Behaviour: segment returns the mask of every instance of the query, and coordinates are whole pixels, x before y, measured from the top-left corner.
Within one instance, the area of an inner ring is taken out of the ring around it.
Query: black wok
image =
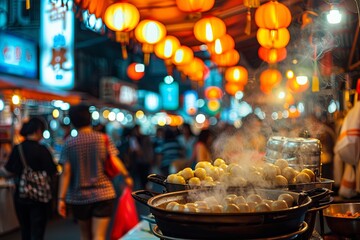
[[[201,194],[208,191],[200,188],[194,190],[189,190],[160,194],[144,190],[135,191],[131,194],[136,200],[148,206],[155,219],[156,223],[163,234],[166,236],[189,239],[231,239],[260,238],[277,236],[291,233],[298,230],[305,219],[305,215],[312,201],[310,197],[304,194],[280,190],[258,189],[257,192],[261,195],[265,195],[270,199],[276,199],[281,193],[288,193],[292,195],[297,202],[296,206],[283,210],[267,212],[235,213],[196,213],[178,212],[170,211],[165,209],[167,203],[174,201],[181,203],[189,202],[189,194]],[[226,193],[238,193],[233,188],[232,191]]]

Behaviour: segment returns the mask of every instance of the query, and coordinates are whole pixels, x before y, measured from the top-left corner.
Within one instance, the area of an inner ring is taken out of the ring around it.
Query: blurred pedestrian
[[[19,192],[20,177],[24,169],[20,151],[23,153],[23,159],[30,168],[35,171],[44,171],[53,179],[57,173],[57,169],[50,151],[43,145],[39,143],[43,136],[43,132],[46,126],[44,120],[40,118],[34,117],[23,124],[20,133],[25,139],[18,145],[13,148],[8,160],[1,172],[0,170],[0,176],[5,176],[4,172],[8,173],[5,175],[14,177],[15,183],[14,203],[17,216],[19,221],[22,239],[40,240],[44,238],[45,230],[49,215],[48,213],[51,212],[51,201],[47,202],[41,202],[31,199],[20,197]]]
[[[142,134],[139,125],[135,125],[132,130],[129,144],[131,157],[131,161],[133,165],[138,179],[139,179],[139,188],[144,189],[146,188],[147,181],[147,177],[149,174],[153,159],[153,149],[151,140],[149,136]]]
[[[191,126],[190,124],[186,123],[185,123],[181,126],[180,127],[180,135],[178,136],[178,140],[182,147],[184,148],[185,152],[185,157],[189,162],[193,161],[192,156],[193,158],[193,154],[194,146],[196,142],[196,137],[192,131]]]
[[[107,231],[114,209],[116,194],[111,181],[104,171],[104,164],[107,154],[118,156],[118,150],[110,138],[104,134],[98,131],[93,130],[91,123],[91,117],[88,106],[84,105],[78,105],[70,108],[69,115],[72,124],[78,132],[76,137],[69,136],[66,140],[60,156],[60,162],[63,166],[63,171],[60,178],[58,205],[58,212],[60,216],[67,217],[66,203],[71,208],[73,216],[80,226],[81,239],[90,239],[105,240]],[[127,170],[121,161],[119,161],[126,186],[133,187],[133,181]],[[109,146],[106,147],[105,138],[109,139]]]
[[[212,162],[214,160],[212,156],[212,152],[211,148],[215,137],[213,132],[209,129],[202,129],[199,134],[195,145],[194,154],[194,158],[195,162],[192,164],[195,165],[199,162],[202,161]]]
[[[187,163],[187,160],[185,158],[184,150],[178,141],[175,129],[173,127],[167,126],[166,128],[165,126],[164,137],[164,141],[162,145],[160,152],[159,150],[160,164],[160,170],[162,175],[165,176],[169,175],[170,173],[174,173],[184,168],[183,163]]]

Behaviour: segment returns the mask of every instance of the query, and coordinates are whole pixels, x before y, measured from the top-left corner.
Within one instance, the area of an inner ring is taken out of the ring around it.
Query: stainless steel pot
[[[296,206],[283,210],[267,212],[235,213],[197,213],[177,212],[166,210],[166,205],[170,202],[175,201],[181,203],[188,203],[190,194],[205,194],[209,190],[199,189],[187,190],[162,194],[155,193],[144,190],[135,191],[131,194],[136,200],[146,205],[150,208],[150,212],[155,216],[156,223],[163,234],[167,236],[188,239],[235,239],[258,238],[277,236],[297,231],[305,219],[305,215],[312,201],[310,197],[305,194],[279,190],[259,189],[255,190],[261,195],[265,195],[271,199],[276,199],[281,193],[288,193],[292,195],[297,203]],[[237,189],[233,189],[227,194],[236,193],[240,194]]]
[[[356,213],[360,213],[360,203],[335,203],[329,205],[329,207],[323,210],[323,214],[326,220],[328,226],[332,232],[341,236],[354,239],[360,239],[360,218],[353,218],[337,216],[335,215],[338,213],[344,214],[349,211],[353,214]]]

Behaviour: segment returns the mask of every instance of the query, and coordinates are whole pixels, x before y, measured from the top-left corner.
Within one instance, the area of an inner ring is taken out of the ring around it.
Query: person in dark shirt
[[[33,117],[27,122],[23,124],[20,133],[25,139],[23,142],[13,148],[8,160],[4,167],[0,172],[0,176],[6,174],[1,174],[6,172],[14,177],[16,189],[14,195],[14,203],[16,212],[20,226],[22,239],[40,240],[44,238],[45,230],[48,218],[48,213],[51,208],[51,201],[45,203],[25,198],[21,198],[18,191],[19,185],[19,180],[24,167],[19,154],[19,146],[20,144],[24,153],[25,160],[30,167],[35,171],[46,171],[49,176],[55,176],[57,172],[57,169],[51,153],[46,146],[40,144],[39,142],[42,138],[45,128],[45,124],[42,119]]]
[[[170,126],[165,128],[164,137],[164,141],[161,147],[161,149],[159,153],[160,155],[160,170],[163,175],[166,176],[170,174],[178,171],[177,167],[174,166],[175,163],[180,162],[186,162],[185,156],[184,149],[179,142],[178,143],[177,136],[175,130],[171,127]]]

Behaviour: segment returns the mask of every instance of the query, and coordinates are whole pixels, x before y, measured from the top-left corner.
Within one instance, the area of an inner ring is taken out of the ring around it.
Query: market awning
[[[80,103],[81,99],[81,96],[72,92],[56,89],[45,86],[40,85],[36,79],[27,79],[11,76],[4,75],[0,75],[0,91],[4,96],[6,98],[11,98],[12,95],[16,93],[25,99],[31,99],[33,100],[44,101],[61,100],[70,104],[73,105]]]

